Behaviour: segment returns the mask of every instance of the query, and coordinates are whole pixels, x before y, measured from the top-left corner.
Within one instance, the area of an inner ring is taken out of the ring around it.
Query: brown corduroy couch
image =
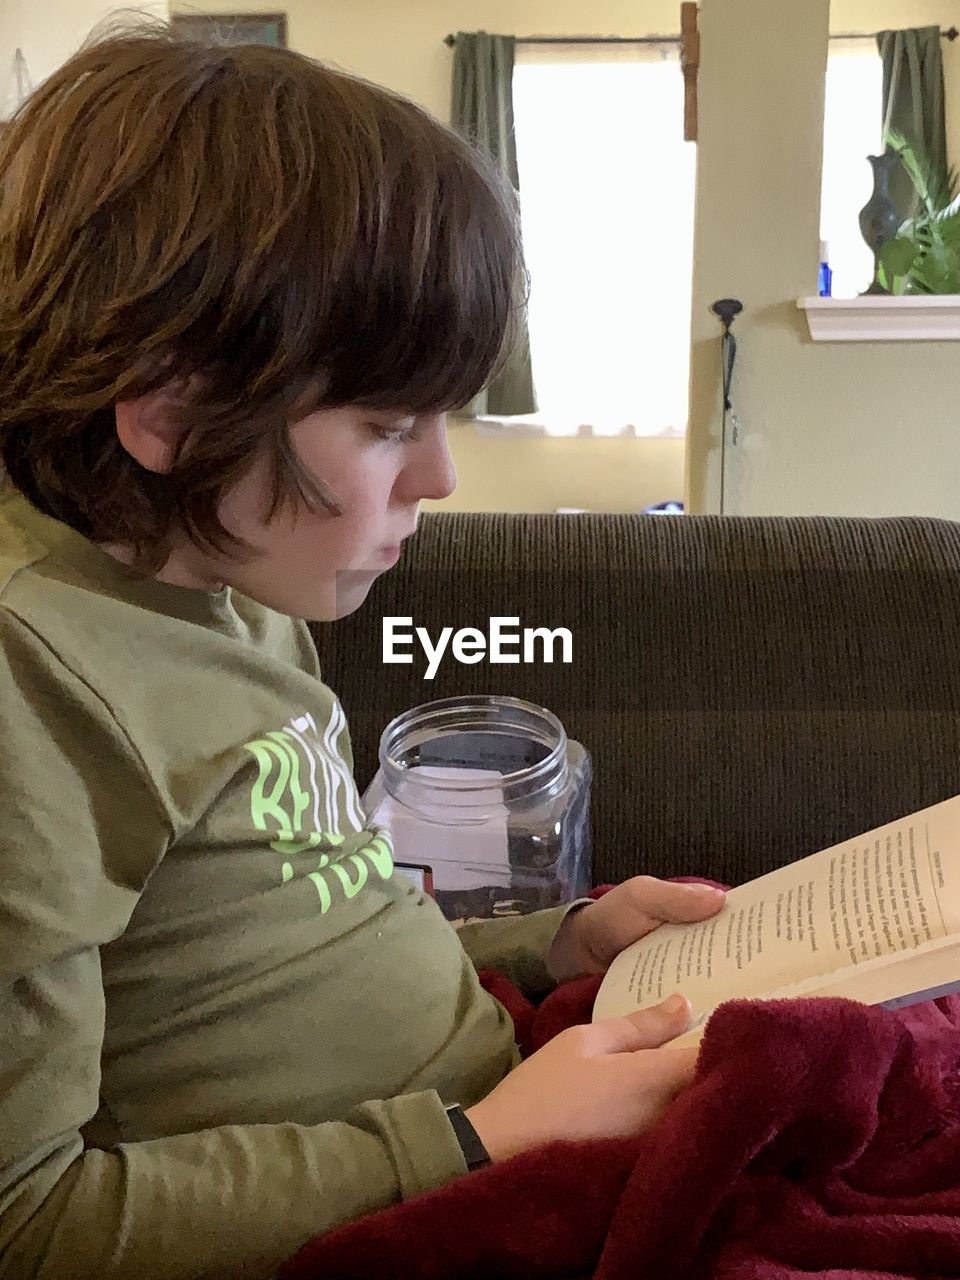
[[[503,692],[548,706],[592,753],[594,878],[598,883],[642,872],[658,875],[698,873],[734,884],[960,791],[960,524],[927,519],[765,518],[429,513],[395,569],[378,581],[363,609],[348,619],[314,628],[325,680],[339,693],[350,722],[360,788],[374,775],[379,734],[392,715],[421,702],[458,693]],[[382,618],[408,616],[435,638],[442,626],[487,628],[490,616],[519,616],[521,627],[568,627],[575,639],[572,665],[461,665],[448,655],[432,682],[422,679],[426,660],[415,645],[413,666],[382,663]]]

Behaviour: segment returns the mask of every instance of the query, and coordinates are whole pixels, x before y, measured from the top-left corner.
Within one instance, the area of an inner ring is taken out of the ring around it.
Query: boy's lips
[[[394,561],[398,558],[402,551],[403,545],[416,531],[416,528],[402,535],[396,542],[385,544],[378,548],[378,556],[385,557]]]
[[[402,553],[403,545],[417,530],[412,530],[403,535],[399,541],[379,546],[372,554],[371,559],[377,570],[391,566],[396,563]]]

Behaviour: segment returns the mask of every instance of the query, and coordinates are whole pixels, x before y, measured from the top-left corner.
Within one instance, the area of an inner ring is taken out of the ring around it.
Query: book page
[[[759,999],[779,999],[803,997],[841,997],[867,1004],[875,1004],[894,1009],[960,992],[960,934],[951,934],[921,945],[919,949],[889,954],[825,975],[764,993]],[[687,1032],[670,1042],[675,1047],[695,1046],[702,1037],[712,1010],[708,1010],[691,1025]]]
[[[956,797],[801,860],[730,891],[721,914],[698,925],[663,925],[619,955],[604,978],[594,1009],[594,1020],[620,1015],[658,1002],[676,990],[690,998],[695,1024],[728,999],[768,995],[784,987],[817,985],[815,980],[930,944],[960,931],[960,797]]]

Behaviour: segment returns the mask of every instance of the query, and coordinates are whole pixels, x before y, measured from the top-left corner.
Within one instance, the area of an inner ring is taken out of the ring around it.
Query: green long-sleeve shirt
[[[211,595],[139,578],[84,538],[11,496],[0,504],[0,1190],[0,1280],[135,1277],[139,1280],[267,1276],[306,1239],[341,1222],[438,1185],[465,1170],[443,1103],[471,1104],[490,1090],[517,1061],[506,1012],[478,986],[475,965],[497,964],[530,988],[549,984],[543,960],[563,911],[451,930],[433,903],[393,869],[389,835],[368,828],[352,777],[349,738],[340,704],[320,679],[307,628],[226,590]]]

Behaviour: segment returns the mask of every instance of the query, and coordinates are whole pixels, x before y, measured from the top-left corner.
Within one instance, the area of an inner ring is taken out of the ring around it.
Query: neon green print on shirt
[[[277,852],[295,854],[316,846],[323,839],[319,831],[310,831],[299,841],[295,835],[302,830],[302,817],[311,800],[310,794],[301,787],[299,772],[299,756],[292,741],[282,732],[270,732],[267,738],[246,743],[246,747],[257,759],[260,773],[251,793],[251,815],[257,830],[268,831],[272,819],[278,833],[269,846]]]
[[[250,790],[251,819],[256,830],[274,833],[269,848],[286,856],[280,869],[283,884],[305,875],[316,887],[322,915],[331,909],[334,901],[354,899],[368,882],[372,870],[384,881],[393,875],[393,847],[387,831],[377,830],[367,844],[339,859],[330,857],[346,838],[338,829],[344,822],[356,834],[366,827],[355,785],[335,742],[346,727],[341,708],[335,703],[326,731],[320,735],[312,715],[300,716],[281,731],[273,731],[244,745],[257,761],[258,775]],[[289,858],[322,845],[326,847],[313,869],[296,871]]]
[[[332,862],[324,855],[317,870],[307,874],[319,894],[321,914],[325,914],[331,907],[335,899],[332,890],[339,889],[346,900],[354,898],[367,884],[372,869],[384,880],[389,879],[393,872],[392,846],[386,831],[380,830],[369,843],[340,860]]]

